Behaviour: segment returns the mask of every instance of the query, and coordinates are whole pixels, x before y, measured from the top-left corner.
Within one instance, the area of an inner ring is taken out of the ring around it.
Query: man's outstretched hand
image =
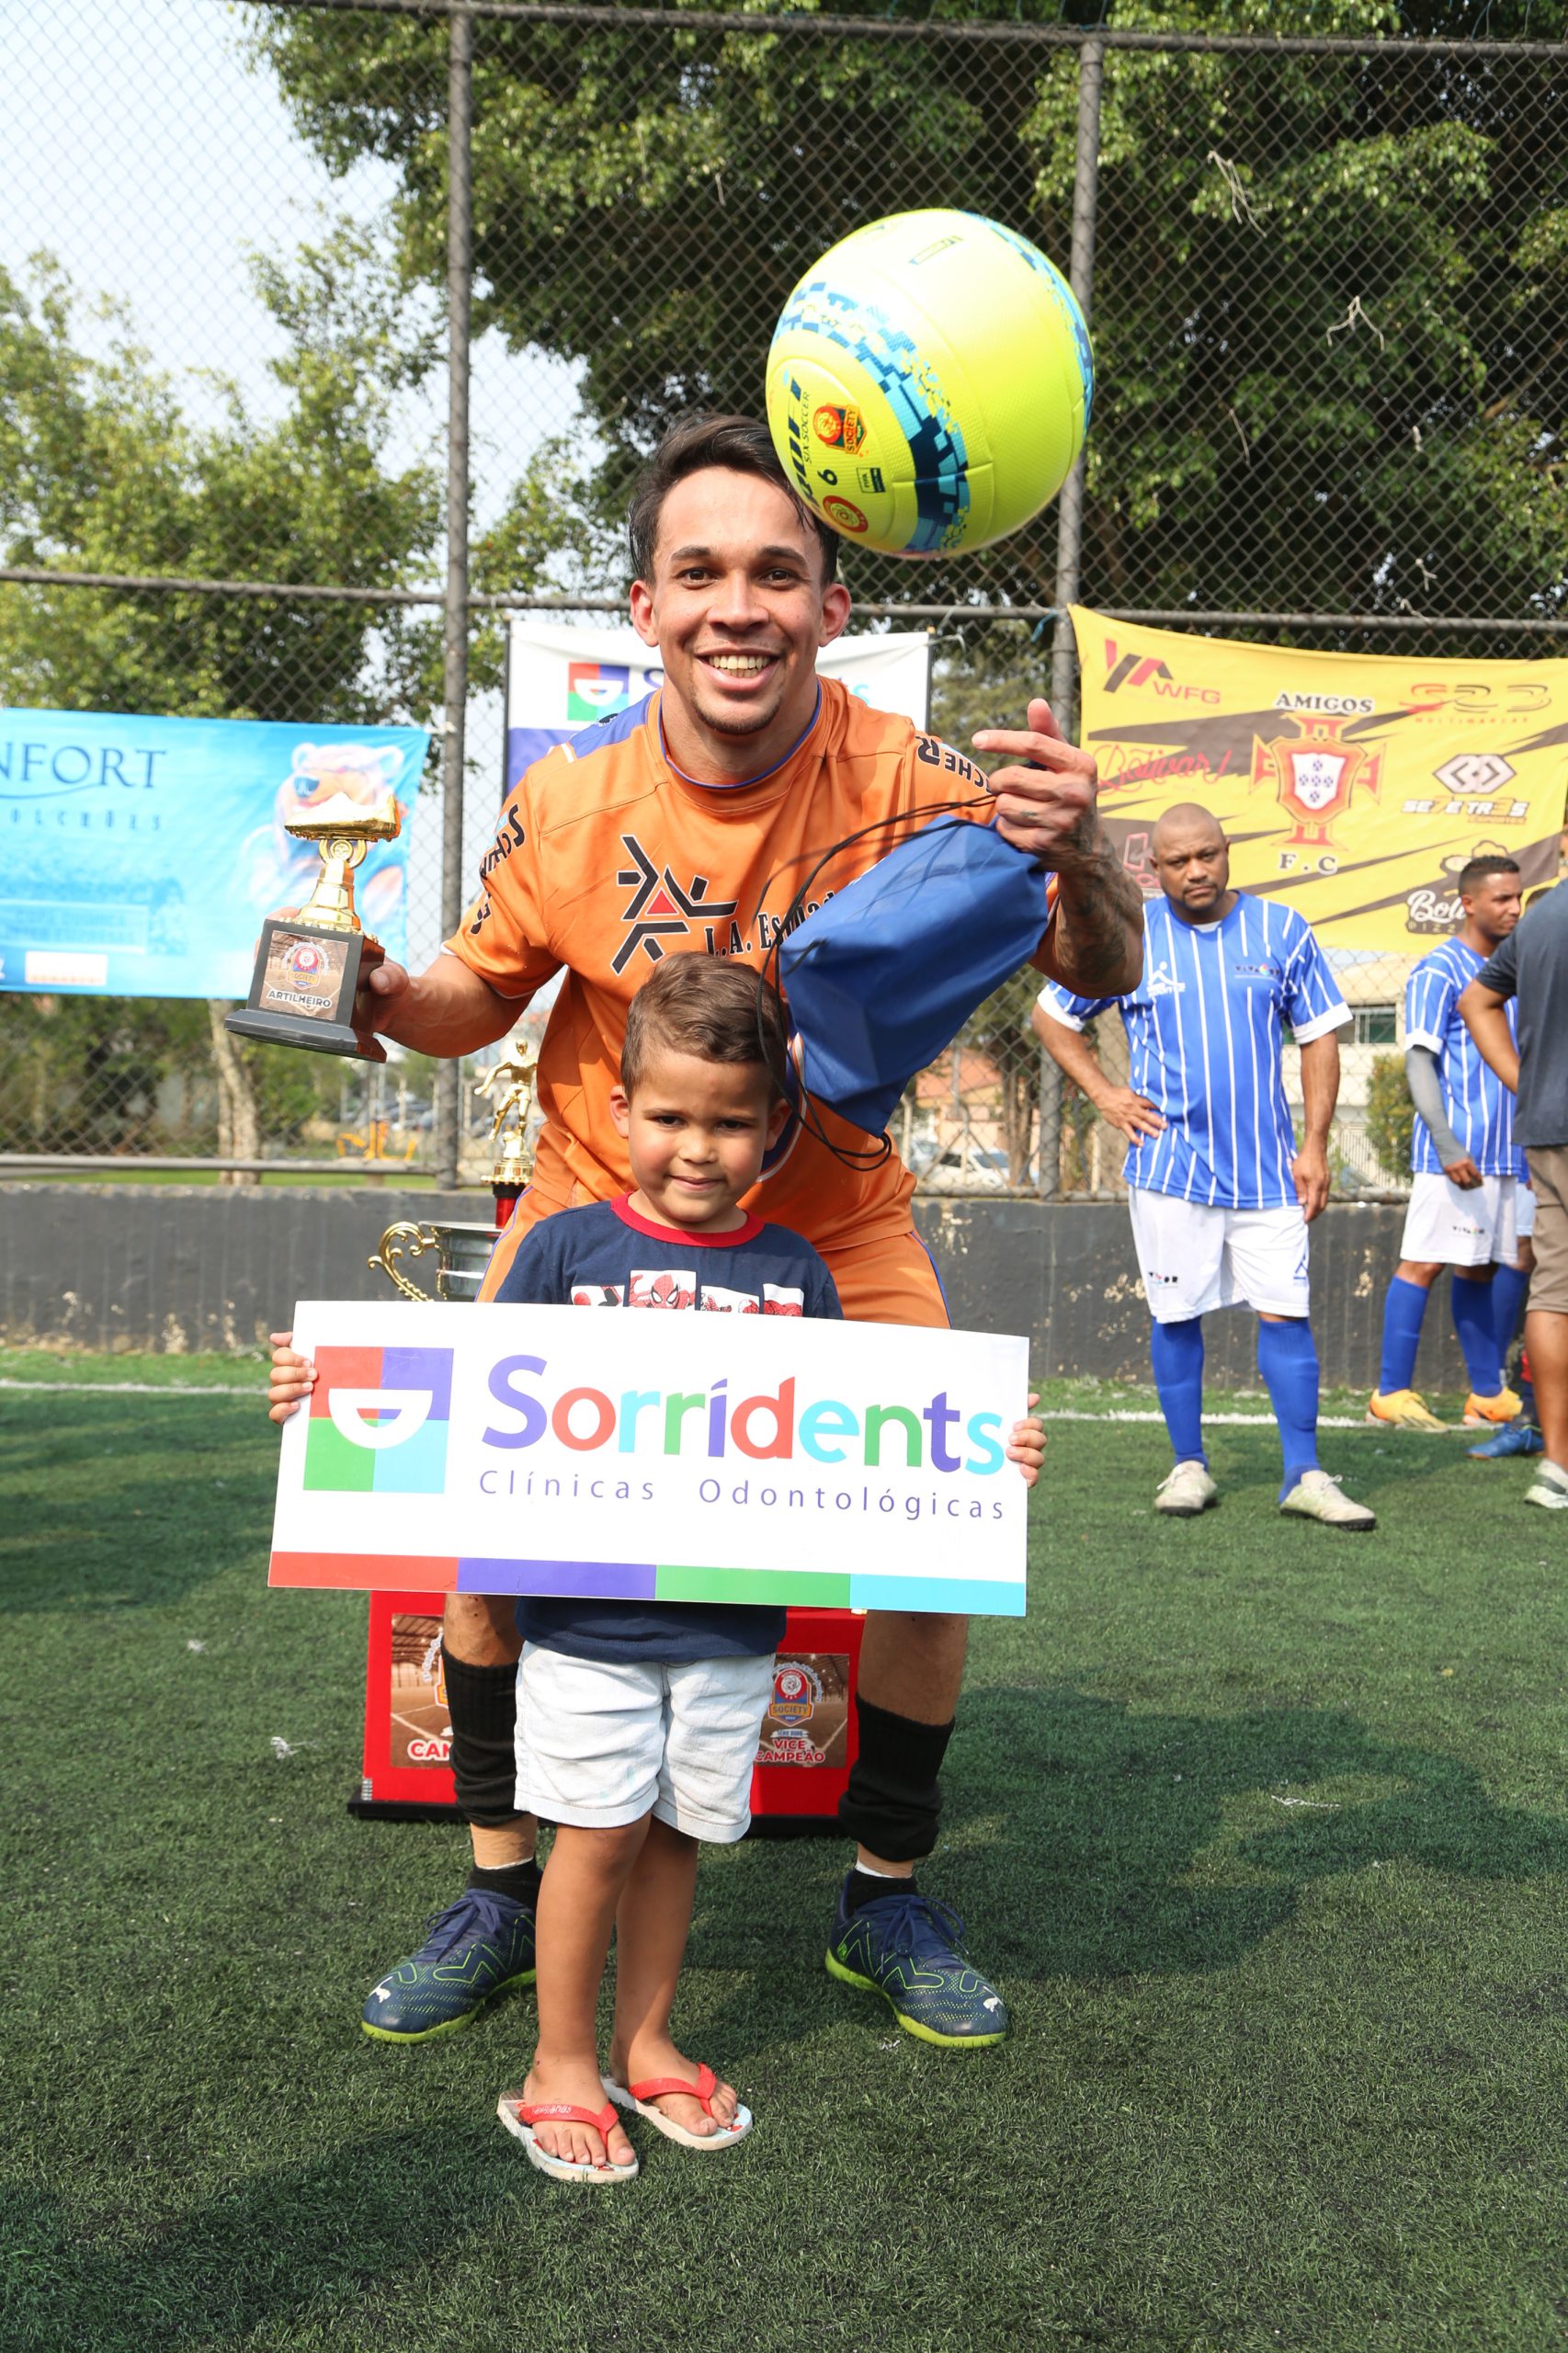
[[[1066,742],[1046,699],[1037,697],[1028,701],[1024,730],[983,730],[972,738],[975,748],[988,758],[1000,754],[1007,764],[990,772],[989,788],[997,801],[996,830],[1016,847],[1062,873],[1103,853],[1096,804],[1096,769],[1093,757]]]

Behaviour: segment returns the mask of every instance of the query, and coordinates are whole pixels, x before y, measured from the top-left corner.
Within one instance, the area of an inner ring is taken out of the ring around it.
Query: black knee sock
[[[451,1727],[451,1758],[459,1812],[471,1825],[500,1828],[516,1818],[516,1665],[481,1666],[458,1659],[443,1646],[444,1680]]]
[[[889,1861],[915,1860],[930,1853],[937,1840],[940,1806],[938,1776],[954,1724],[930,1725],[898,1714],[857,1698],[858,1753],[839,1810],[840,1824],[873,1854]]]

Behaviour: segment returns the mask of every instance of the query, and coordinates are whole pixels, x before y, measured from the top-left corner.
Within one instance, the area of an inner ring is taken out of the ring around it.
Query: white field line
[[[232,1398],[253,1404],[267,1393],[259,1382],[256,1389],[243,1389],[232,1386],[201,1386],[183,1384],[156,1384],[135,1382],[76,1382],[51,1381],[33,1381],[0,1378],[0,1391],[43,1392],[50,1392],[83,1395],[107,1394],[138,1395],[160,1399],[172,1397]]]
[[[0,1391],[97,1395],[138,1395],[161,1400],[177,1397],[230,1398],[254,1404],[267,1393],[259,1383],[254,1391],[232,1387],[129,1382],[74,1382],[0,1378]],[[1099,1409],[1047,1409],[1040,1417],[1048,1422],[1160,1424],[1164,1416],[1155,1409],[1107,1408]],[[1205,1412],[1202,1421],[1212,1426],[1275,1427],[1272,1415]],[[1320,1416],[1319,1427],[1347,1429],[1378,1427],[1364,1416]]]

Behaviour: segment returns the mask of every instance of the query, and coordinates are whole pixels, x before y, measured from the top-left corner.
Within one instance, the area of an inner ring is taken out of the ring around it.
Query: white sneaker
[[[1319,1468],[1305,1472],[1278,1505],[1281,1512],[1351,1529],[1369,1530],[1376,1527],[1376,1515],[1368,1507],[1356,1503],[1342,1493],[1339,1480]]]
[[[1196,1460],[1189,1460],[1176,1464],[1157,1490],[1154,1504],[1155,1510],[1173,1516],[1197,1516],[1217,1501],[1217,1485],[1203,1464]]]
[[[1525,1495],[1526,1502],[1550,1509],[1568,1509],[1568,1477],[1555,1465],[1543,1461]]]

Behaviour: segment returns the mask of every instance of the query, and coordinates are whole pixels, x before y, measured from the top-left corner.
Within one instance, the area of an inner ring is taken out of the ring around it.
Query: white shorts
[[[1478,1267],[1493,1261],[1512,1265],[1517,1257],[1518,1239],[1533,1232],[1535,1202],[1530,1188],[1510,1176],[1485,1176],[1480,1188],[1461,1189],[1439,1171],[1415,1174],[1401,1245],[1401,1258],[1416,1263]]]
[[[763,1721],[773,1690],[774,1657],[726,1657],[674,1665],[613,1663],[587,1660],[528,1643],[517,1666],[517,1809],[562,1825],[616,1828],[652,1814],[692,1837],[724,1844],[742,1839],[750,1824],[750,1783]]]
[[[1256,1311],[1284,1317],[1306,1317],[1309,1305],[1309,1233],[1300,1206],[1243,1211],[1199,1203],[1134,1187],[1129,1196],[1135,1246],[1147,1302],[1155,1322],[1180,1323],[1244,1302]]]

